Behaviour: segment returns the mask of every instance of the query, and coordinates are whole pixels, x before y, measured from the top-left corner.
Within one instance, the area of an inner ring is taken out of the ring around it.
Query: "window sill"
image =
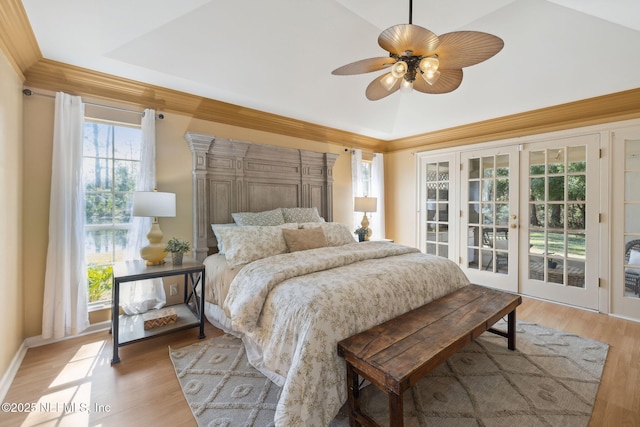
[[[88,304],[88,311],[91,312],[107,309],[111,309],[112,305],[112,300],[106,300],[104,301],[92,302]]]

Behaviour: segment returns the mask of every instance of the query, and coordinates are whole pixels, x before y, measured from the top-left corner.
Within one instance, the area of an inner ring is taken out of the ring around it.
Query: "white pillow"
[[[630,255],[628,264],[636,266],[640,266],[640,251],[638,251],[634,249],[630,250]],[[640,274],[640,269],[636,268],[627,267],[624,272],[631,272],[635,273]]]
[[[220,254],[224,254],[224,248],[218,231],[220,227],[224,227],[237,226],[237,224],[233,223],[230,223],[226,224],[211,224],[211,226],[217,242],[218,253]]]
[[[236,224],[240,226],[277,226],[285,223],[281,209],[278,208],[273,210],[254,213],[250,212],[232,213],[232,216]]]
[[[314,208],[282,208],[282,212],[284,219],[284,223],[301,223],[318,222],[322,222],[322,219],[319,215],[317,208],[313,207]]]
[[[310,222],[308,223],[299,224],[301,228],[314,228],[321,227],[327,239],[328,246],[339,246],[356,242],[355,237],[345,224],[334,222]]]
[[[218,228],[219,237],[224,249],[224,255],[230,268],[234,268],[247,263],[260,259],[288,252],[288,247],[282,233],[282,228],[296,229],[298,224],[284,224],[280,226],[253,226],[231,227],[222,227]]]

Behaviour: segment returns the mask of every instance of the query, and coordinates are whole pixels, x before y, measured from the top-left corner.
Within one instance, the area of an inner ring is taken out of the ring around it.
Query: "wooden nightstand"
[[[118,348],[122,346],[172,332],[199,326],[199,339],[205,338],[204,329],[205,268],[203,264],[192,259],[185,259],[182,265],[176,266],[171,263],[154,266],[147,266],[145,261],[139,260],[119,263],[115,264],[113,269],[112,302],[112,324],[113,356],[111,364],[119,363]],[[173,309],[177,315],[177,320],[173,323],[155,327],[150,329],[144,329],[144,320],[142,314],[130,315],[119,315],[119,301],[120,283],[165,277],[184,274],[184,299],[183,303],[163,307]]]

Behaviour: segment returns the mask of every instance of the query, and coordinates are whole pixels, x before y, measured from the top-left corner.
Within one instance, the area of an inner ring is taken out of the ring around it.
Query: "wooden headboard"
[[[316,207],[321,216],[327,221],[333,221],[333,182],[332,169],[338,154],[323,153],[244,142],[187,132],[185,136],[192,154],[193,196],[194,255],[200,262],[210,253],[217,252],[217,243],[210,224],[233,223],[232,212],[259,212],[284,207]]]

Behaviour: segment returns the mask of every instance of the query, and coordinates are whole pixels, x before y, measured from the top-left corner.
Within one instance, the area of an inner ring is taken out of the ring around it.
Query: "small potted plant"
[[[174,265],[182,265],[182,261],[184,253],[191,251],[190,243],[187,241],[181,241],[175,237],[172,237],[166,244],[165,251],[172,253],[172,261]]]
[[[358,236],[358,241],[361,242],[365,241],[368,232],[367,228],[361,227],[357,229],[356,229],[354,233]]]

